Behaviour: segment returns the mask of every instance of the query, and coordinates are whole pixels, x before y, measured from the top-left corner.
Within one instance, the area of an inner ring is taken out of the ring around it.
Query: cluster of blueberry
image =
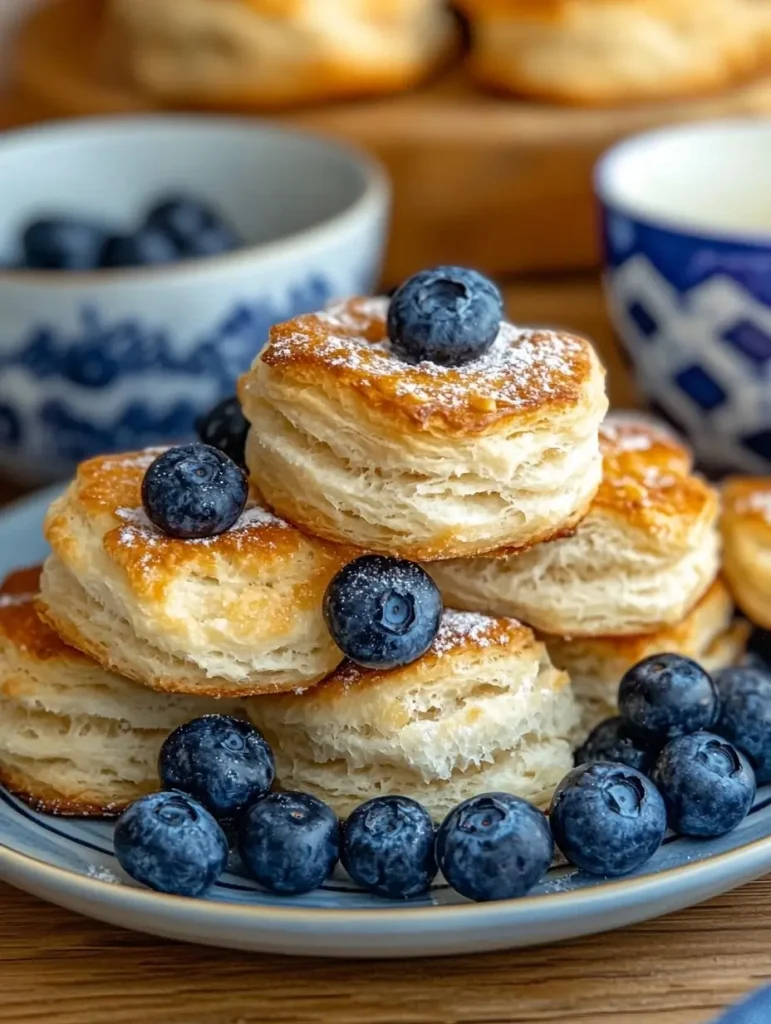
[[[124,234],[103,222],[68,216],[51,216],[34,220],[25,227],[21,235],[18,258],[11,262],[11,268],[71,271],[86,271],[158,265],[217,255],[235,250],[243,244],[235,232],[218,213],[197,198],[181,195],[171,195],[156,203],[148,212],[136,230]]]
[[[676,833],[703,838],[719,836],[737,827],[751,809],[757,785],[771,781],[771,674],[760,662],[722,670],[714,680],[695,662],[677,654],[661,654],[645,659],[625,673],[618,690],[619,716],[600,723],[575,755],[578,766],[556,792],[552,808],[552,828],[562,851],[579,867],[597,874],[623,874],[641,865],[658,847],[667,825]]]

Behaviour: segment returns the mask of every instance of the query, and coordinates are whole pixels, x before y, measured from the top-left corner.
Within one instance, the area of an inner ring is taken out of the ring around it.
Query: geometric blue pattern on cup
[[[658,333],[659,326],[656,320],[640,301],[635,301],[629,307],[628,312],[631,319],[637,326],[643,336],[647,338],[651,338]]]
[[[651,405],[655,404],[681,426],[681,431],[695,450],[698,463],[709,472],[734,471],[769,474],[771,466],[771,245],[736,242],[658,226],[605,203],[603,211],[605,254],[605,283],[609,310],[625,355],[630,358],[639,393]]]
[[[727,395],[725,391],[701,366],[693,365],[675,374],[675,379],[680,388],[703,409],[708,411],[716,408],[726,401]]]
[[[722,333],[722,338],[758,366],[763,366],[771,357],[771,336],[762,329],[758,325],[747,320],[743,320]]]

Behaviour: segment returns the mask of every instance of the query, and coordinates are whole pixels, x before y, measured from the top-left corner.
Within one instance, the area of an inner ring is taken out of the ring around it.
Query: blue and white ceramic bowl
[[[734,470],[762,473],[771,472],[771,177],[771,120],[747,120],[687,125],[638,136],[618,145],[601,160],[596,173],[596,189],[601,206],[606,257],[606,288],[612,317],[644,396],[655,410],[665,415],[693,443],[702,464],[717,471]]]
[[[229,255],[161,268],[80,274],[25,271],[0,271],[0,470],[35,483],[65,477],[79,460],[99,452],[128,449],[189,436],[196,417],[233,389],[236,377],[252,362],[273,323],[320,307],[333,298],[369,292],[377,281],[387,228],[389,189],[381,169],[366,156],[337,143],[243,119],[158,116],[74,122],[8,134],[0,142],[0,255],[10,253],[25,221],[44,212],[67,212],[102,217],[128,230],[155,199],[171,191],[189,192],[213,204],[239,231],[247,247]]]

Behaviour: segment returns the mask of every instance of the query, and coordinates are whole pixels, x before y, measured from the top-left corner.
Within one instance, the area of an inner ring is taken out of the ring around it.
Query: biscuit
[[[269,109],[350,96],[379,94],[409,88],[433,71],[453,51],[456,35],[453,19],[441,0],[206,0],[111,0],[110,27],[124,53],[130,75],[145,92],[162,100],[189,102],[201,105],[230,105]]]
[[[722,489],[723,509],[721,524],[724,548],[724,575],[738,606],[755,623],[765,629],[771,629],[771,478],[749,477],[737,477],[727,481]]]
[[[472,23],[471,71],[481,83],[503,91],[552,101],[589,105],[604,105],[691,95],[719,90],[757,72],[767,55],[771,28],[769,5],[752,0],[459,0],[459,5]]]
[[[587,516],[577,527],[574,534],[501,559],[466,559],[437,563],[429,567],[449,605],[492,614],[514,616],[545,633],[566,636],[635,635],[680,622],[715,579],[719,566],[718,494],[692,472],[691,454],[670,435],[646,422],[610,416],[600,431],[604,478]]]
[[[191,719],[214,710],[234,711],[226,703],[155,693],[104,670],[85,655],[69,647],[36,614],[37,571],[13,575],[0,590],[0,783],[38,810],[59,814],[106,816],[116,814],[130,802],[159,787],[157,761],[161,745],[169,732]]]
[[[327,680],[304,694],[264,696],[247,702],[248,715],[271,743],[276,757],[278,783],[284,788],[308,791],[326,800],[343,818],[364,800],[380,795],[399,794],[417,799],[439,820],[459,802],[475,794],[495,790],[511,792],[542,805],[548,802],[556,785],[572,766],[571,736],[577,725],[577,709],[567,676],[553,668],[543,645],[520,623],[466,613],[446,612],[437,638],[426,656],[406,667],[388,671],[369,671],[347,662]]]
[[[268,503],[289,520],[319,536],[387,554],[429,560],[522,547],[569,530],[584,515],[599,484],[601,467],[597,430],[607,407],[603,371],[589,342],[569,335],[502,325],[497,341],[484,357],[461,367],[403,363],[391,353],[385,322],[388,304],[386,299],[355,299],[322,313],[302,316],[272,329],[269,344],[239,384],[243,409],[252,426],[247,442],[247,463]]]
[[[323,621],[322,598],[329,580],[353,555],[352,551],[306,536],[253,501],[231,531],[210,539],[182,540],[163,535],[143,514],[140,492],[144,472],[162,448],[139,453],[95,458],[80,465],[75,479],[49,511],[44,532],[54,552],[45,565],[41,582],[41,613],[66,641],[91,656],[105,668],[157,689],[217,697],[233,697],[310,685],[334,670],[342,658]]]
[[[620,680],[628,669],[645,657],[667,652],[678,653],[692,658],[712,672],[738,662],[745,648],[749,632],[747,623],[733,621],[733,605],[729,592],[722,581],[717,579],[698,603],[680,623],[651,634],[634,636],[567,639],[551,636],[543,638],[553,663],[568,673],[581,708],[584,727],[587,732],[598,722],[617,713],[617,696]]]

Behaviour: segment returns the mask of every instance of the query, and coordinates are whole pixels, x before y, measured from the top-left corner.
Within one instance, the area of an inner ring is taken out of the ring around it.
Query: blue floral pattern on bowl
[[[17,342],[0,349],[0,451],[50,459],[54,464],[67,466],[98,453],[131,449],[190,436],[196,418],[220,397],[233,391],[236,380],[249,366],[266,341],[271,325],[300,314],[322,308],[335,294],[330,280],[315,274],[299,285],[290,288],[282,302],[266,298],[240,300],[210,327],[203,325],[200,334],[180,345],[168,329],[138,315],[114,318],[92,303],[80,307],[77,330],[67,331],[44,319]]]
[[[762,473],[771,471],[771,249],[764,246],[711,239],[641,222],[606,205],[603,212],[603,236],[606,258],[606,290],[613,321],[634,371],[641,391],[655,411],[663,415],[692,442],[703,465],[717,472],[740,469]]]

